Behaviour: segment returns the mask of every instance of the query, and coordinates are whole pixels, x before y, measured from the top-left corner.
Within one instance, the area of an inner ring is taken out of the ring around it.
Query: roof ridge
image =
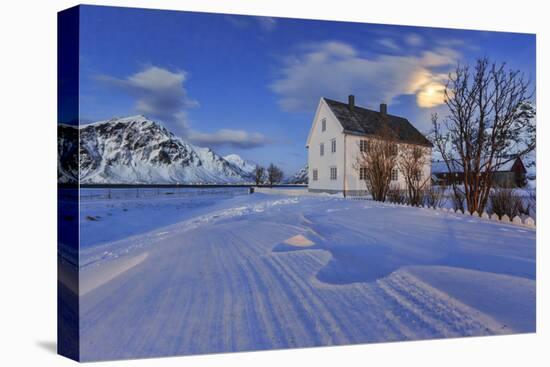
[[[372,113],[376,113],[381,114],[381,112],[376,110],[356,105],[354,105],[354,108],[361,109]],[[325,97],[321,97],[328,101],[336,103],[347,106],[349,106],[349,104],[348,103],[339,101]],[[402,116],[394,115],[395,114],[386,113],[387,116],[393,117],[405,120],[409,121],[408,120],[408,119]]]
[[[405,117],[389,114],[384,115],[379,111],[373,110],[356,105],[351,110],[348,103],[337,101],[326,97],[322,97],[340,123],[345,133],[363,135],[379,135],[381,132],[382,125],[389,127],[396,135],[399,141],[407,143],[433,147],[433,144]],[[386,116],[385,122],[379,117]]]

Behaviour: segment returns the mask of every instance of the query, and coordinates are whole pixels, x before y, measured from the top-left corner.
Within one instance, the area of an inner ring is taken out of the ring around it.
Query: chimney
[[[350,110],[353,110],[355,105],[355,99],[354,95],[349,95],[348,98],[348,105]]]
[[[380,113],[384,116],[388,115],[387,114],[387,104],[383,103],[381,103],[380,106]]]

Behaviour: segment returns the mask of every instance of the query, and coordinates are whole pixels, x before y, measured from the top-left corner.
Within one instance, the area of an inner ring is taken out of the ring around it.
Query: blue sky
[[[304,165],[307,159],[305,142],[319,98],[323,96],[344,101],[348,94],[355,94],[358,105],[376,109],[380,102],[388,103],[388,112],[405,117],[423,132],[430,129],[429,117],[434,112],[446,115],[441,93],[446,74],[458,63],[473,63],[476,58],[485,56],[519,70],[535,82],[535,35],[338,22],[108,7],[82,6],[81,10],[80,51],[80,120],[87,122],[140,113],[162,123],[170,130],[197,145],[209,146],[222,155],[233,153],[262,164],[273,162],[290,174]]]

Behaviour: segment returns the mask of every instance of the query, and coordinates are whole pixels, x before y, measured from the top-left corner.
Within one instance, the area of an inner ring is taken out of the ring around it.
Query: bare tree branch
[[[505,64],[492,63],[486,58],[478,59],[472,71],[468,65],[458,65],[453,73],[449,74],[444,94],[449,114],[442,122],[437,115],[432,116],[433,134],[433,144],[445,162],[450,174],[459,171],[464,173],[464,184],[462,188],[453,183],[454,196],[463,195],[469,212],[481,212],[485,208],[492,185],[493,173],[503,165],[518,157],[522,157],[535,149],[535,131],[534,120],[535,112],[530,102],[533,94],[530,90],[530,84],[519,71],[507,70]]]

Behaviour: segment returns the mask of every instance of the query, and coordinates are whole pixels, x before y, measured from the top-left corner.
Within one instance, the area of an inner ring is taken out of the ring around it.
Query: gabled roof
[[[358,135],[380,135],[385,127],[388,127],[396,136],[399,142],[422,145],[428,147],[433,147],[433,144],[421,133],[405,118],[388,114],[385,117],[379,112],[356,106],[351,109],[348,104],[325,98],[323,98],[342,126],[344,133]]]

